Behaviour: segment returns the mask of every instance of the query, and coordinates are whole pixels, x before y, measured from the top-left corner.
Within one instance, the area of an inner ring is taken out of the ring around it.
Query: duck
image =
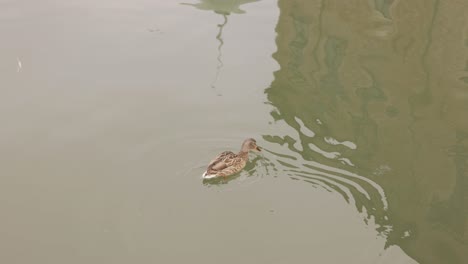
[[[245,166],[248,160],[248,155],[250,151],[260,152],[261,148],[256,144],[256,140],[252,138],[247,138],[243,143],[240,151],[236,154],[231,151],[225,151],[221,153],[211,161],[208,165],[206,170],[201,177],[204,179],[210,179],[220,177],[226,177],[237,173],[241,171]]]

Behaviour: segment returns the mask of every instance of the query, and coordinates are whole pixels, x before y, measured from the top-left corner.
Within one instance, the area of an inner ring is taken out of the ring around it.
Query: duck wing
[[[213,170],[218,171],[222,170],[231,165],[233,160],[236,158],[236,154],[230,151],[225,151],[220,154],[214,159],[210,162],[208,166],[207,171]]]

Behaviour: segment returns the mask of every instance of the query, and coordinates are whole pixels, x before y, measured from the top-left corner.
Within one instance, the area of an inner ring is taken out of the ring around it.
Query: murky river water
[[[150,0],[0,1],[0,211],[0,263],[353,263],[468,263],[468,2],[464,0],[443,1],[353,0],[297,0],[261,1],[209,0],[197,2]],[[201,175],[210,159],[223,150],[237,150],[246,137],[254,137],[265,151],[253,155],[244,172],[225,180],[202,182]]]

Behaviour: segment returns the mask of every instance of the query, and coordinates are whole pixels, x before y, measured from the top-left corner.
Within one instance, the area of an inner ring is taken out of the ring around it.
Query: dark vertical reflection
[[[218,54],[217,59],[218,63],[215,76],[213,81],[211,85],[212,88],[216,88],[216,83],[218,79],[219,75],[224,64],[222,60],[222,48],[224,44],[224,41],[222,37],[223,30],[226,25],[228,21],[228,15],[230,14],[222,14],[224,19],[223,23],[219,24],[218,23],[219,31],[216,37],[216,38],[219,42],[218,49]]]
[[[218,52],[217,59],[218,63],[217,63],[215,75],[211,84],[211,87],[216,90],[218,96],[221,96],[223,94],[217,88],[216,84],[218,80],[219,76],[224,65],[222,58],[222,48],[224,44],[224,40],[222,35],[224,29],[228,22],[228,18],[231,13],[238,14],[243,14],[246,12],[240,8],[242,5],[250,3],[260,1],[258,0],[201,0],[197,3],[180,3],[183,5],[187,5],[192,6],[200,10],[211,11],[221,16],[223,21],[222,23],[217,25],[219,29],[215,39],[219,42],[217,50]]]
[[[264,139],[274,146],[283,146],[287,149],[282,153],[271,152],[278,168],[293,179],[300,179],[338,193],[360,210],[366,211],[383,229],[389,245],[398,245],[420,263],[468,263],[468,72],[468,19],[468,6],[465,1],[416,0],[412,1],[384,0],[367,1],[363,0],[279,0],[280,15],[276,30],[278,35],[276,41],[278,50],[273,56],[280,66],[270,87],[265,90],[269,102],[274,108],[271,113],[274,120],[284,122],[298,133],[285,135],[264,135]]]

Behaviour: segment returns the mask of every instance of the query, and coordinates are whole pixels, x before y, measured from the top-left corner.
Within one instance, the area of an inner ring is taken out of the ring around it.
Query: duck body
[[[248,154],[250,150],[260,151],[260,147],[256,146],[256,141],[253,139],[246,139],[243,144],[241,151],[237,154],[230,151],[225,151],[220,154],[210,162],[206,170],[203,175],[203,179],[210,179],[218,177],[226,177],[237,173],[241,171],[245,166],[248,160]]]
[[[240,172],[245,166],[247,162],[248,158],[248,153],[241,152],[237,154],[230,151],[225,151],[220,154],[213,160],[209,164],[206,171],[203,175],[203,178],[206,179],[218,177],[225,177]]]

